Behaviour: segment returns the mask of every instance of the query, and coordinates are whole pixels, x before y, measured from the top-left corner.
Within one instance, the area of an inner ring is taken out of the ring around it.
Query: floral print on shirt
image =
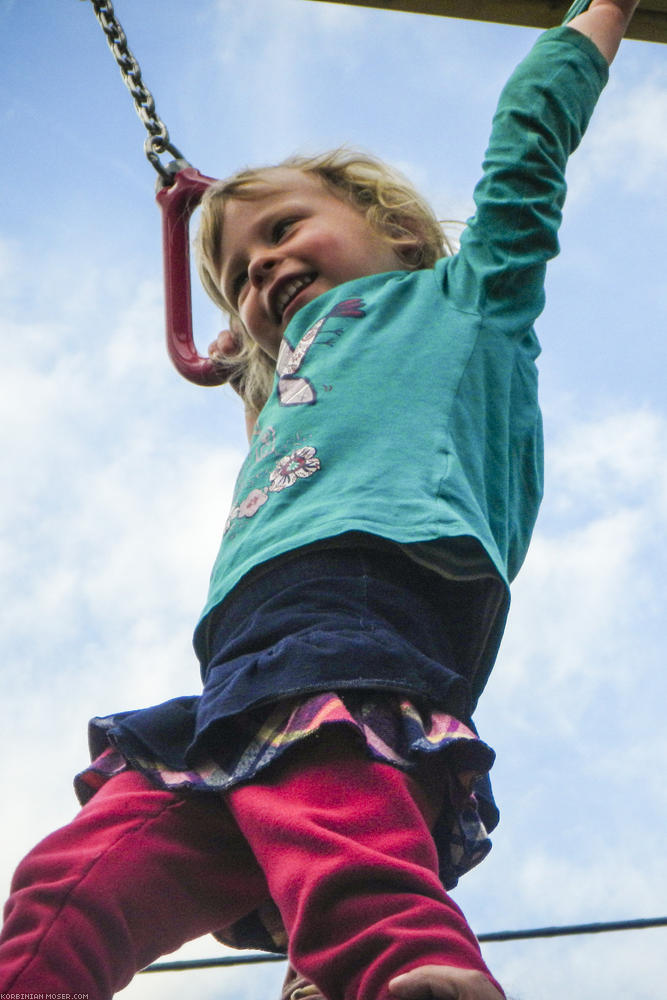
[[[283,406],[314,405],[317,401],[317,392],[311,381],[300,373],[301,367],[315,341],[328,319],[342,317],[357,318],[365,316],[363,299],[351,298],[339,302],[324,316],[319,318],[306,332],[294,348],[285,340],[282,341],[276,365],[278,401]],[[269,474],[268,485],[254,485],[243,499],[233,504],[223,532],[228,533],[232,525],[253,517],[267,502],[272,494],[279,493],[312,476],[322,468],[316,448],[310,445],[300,445],[278,459]],[[273,452],[275,445],[275,429],[263,430],[256,428],[260,444],[255,451],[255,463],[259,462]],[[341,334],[341,330],[330,331],[330,339],[321,343],[331,346],[335,335]]]
[[[241,502],[233,507],[225,525],[225,534],[229,529],[234,520],[253,517],[257,512],[268,500],[270,494],[280,492],[292,486],[299,480],[308,478],[321,469],[321,464],[314,447],[310,446],[305,446],[295,450],[279,459],[269,475],[269,485],[262,488],[253,488]]]
[[[293,485],[299,479],[308,478],[320,469],[320,462],[316,455],[316,449],[311,446],[305,446],[280,459],[270,474],[270,484],[268,488],[270,492],[279,492]]]

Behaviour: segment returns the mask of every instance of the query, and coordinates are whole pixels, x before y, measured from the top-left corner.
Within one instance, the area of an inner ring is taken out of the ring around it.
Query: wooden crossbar
[[[486,21],[542,28],[553,27],[561,22],[571,3],[558,0],[325,0],[332,2],[416,13]],[[644,0],[634,15],[627,37],[647,41],[667,43],[667,0]]]

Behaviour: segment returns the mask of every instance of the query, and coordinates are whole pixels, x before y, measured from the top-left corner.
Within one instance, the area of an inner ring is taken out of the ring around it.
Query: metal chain
[[[167,151],[177,160],[181,161],[179,167],[186,163],[180,151],[171,143],[167,127],[157,114],[154,99],[151,93],[143,83],[140,67],[128,46],[126,36],[115,14],[111,0],[91,0],[97,18],[104,32],[109,46],[119,67],[124,82],[133,97],[135,108],[148,133],[144,146],[145,153],[150,163],[160,175],[164,183],[168,185],[173,182],[173,173],[160,162],[159,155]]]

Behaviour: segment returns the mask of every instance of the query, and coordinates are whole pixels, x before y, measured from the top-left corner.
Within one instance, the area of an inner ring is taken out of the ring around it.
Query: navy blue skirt
[[[175,770],[186,769],[218,745],[228,719],[280,700],[325,691],[380,691],[408,696],[420,705],[449,713],[469,725],[471,697],[465,664],[456,662],[448,635],[447,616],[452,583],[421,567],[398,548],[362,538],[355,547],[312,547],[272,562],[249,575],[196,630],[194,642],[201,665],[203,689],[200,695],[176,698],[150,708],[114,714],[115,726],[91,724],[91,751],[101,751],[110,737],[116,746],[131,756],[154,757]]]

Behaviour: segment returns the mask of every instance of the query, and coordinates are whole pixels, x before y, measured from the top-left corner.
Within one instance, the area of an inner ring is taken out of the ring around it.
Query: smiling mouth
[[[316,277],[315,272],[292,279],[281,289],[276,298],[275,309],[278,320],[281,321],[286,310],[290,303],[304,288],[313,283]]]

